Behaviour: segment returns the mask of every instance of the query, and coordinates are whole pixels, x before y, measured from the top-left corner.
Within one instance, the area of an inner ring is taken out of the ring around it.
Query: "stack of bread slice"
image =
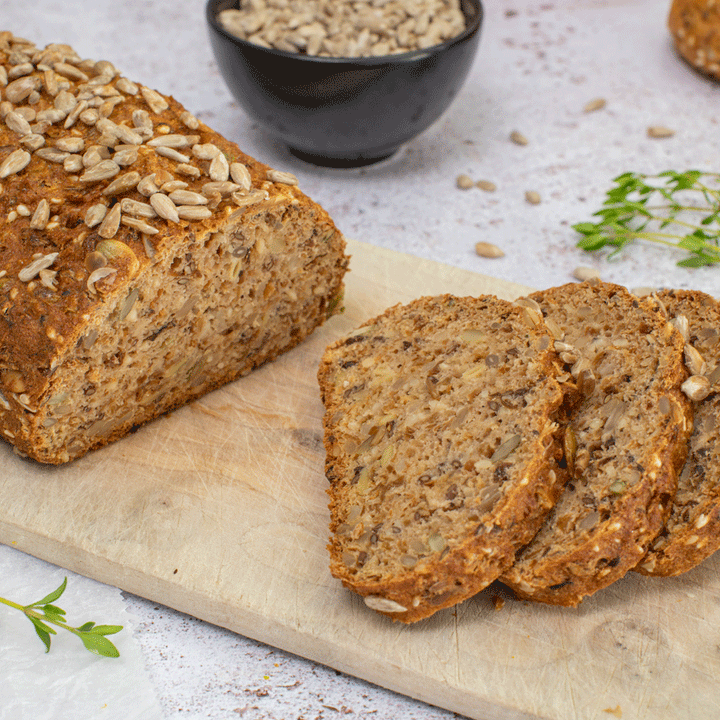
[[[325,410],[324,425],[331,514],[330,571],[374,609],[402,622],[413,622],[463,600],[499,578],[520,597],[558,605],[574,605],[633,570],[666,576],[690,569],[719,546],[720,503],[717,432],[718,394],[712,391],[720,375],[720,304],[702,293],[667,293],[640,299],[618,285],[592,281],[550,289],[510,303],[493,298],[425,298],[393,308],[327,348],[318,375]]]

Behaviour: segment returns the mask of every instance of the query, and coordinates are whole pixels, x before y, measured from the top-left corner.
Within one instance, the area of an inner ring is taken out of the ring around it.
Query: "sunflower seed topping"
[[[84,167],[81,155],[71,154],[63,162],[63,167],[66,172],[71,173],[77,173],[83,170]]]
[[[28,135],[32,133],[29,122],[17,111],[10,111],[5,117],[5,122],[9,129],[21,136]]]
[[[210,218],[212,216],[212,212],[209,208],[199,205],[182,205],[176,207],[179,218],[190,220],[197,220]]]
[[[121,223],[138,231],[144,235],[152,235],[157,234],[159,230],[140,219],[123,215],[121,218]]]
[[[267,172],[267,180],[274,183],[279,183],[289,185],[297,185],[298,181],[297,177],[291,173],[272,169]]]
[[[122,77],[115,82],[115,87],[119,90],[125,93],[133,96],[137,94],[139,90],[138,86],[134,83],[126,78]]]
[[[36,277],[40,271],[50,267],[54,262],[58,255],[58,252],[47,254],[36,259],[27,266],[20,270],[18,274],[18,279],[23,282],[28,282]]]
[[[242,163],[235,162],[230,164],[230,176],[233,182],[234,182],[239,186],[241,190],[248,191],[252,188],[252,179],[248,168]]]
[[[138,151],[137,147],[133,146],[131,147],[126,147],[118,150],[117,147],[112,160],[122,167],[131,165],[138,160]]]
[[[176,148],[184,148],[188,146],[189,140],[187,136],[179,134],[169,134],[156,137],[148,141],[147,145],[151,147],[160,147],[160,146]]]
[[[192,154],[199,159],[204,160],[211,160],[221,152],[217,146],[211,143],[204,144],[197,144],[192,147]]]
[[[155,193],[159,192],[159,189],[155,181],[156,174],[154,173],[143,178],[138,184],[137,189],[140,194],[146,197],[149,197]]]
[[[176,166],[176,171],[180,174],[197,179],[201,176],[202,173],[200,169],[190,164],[185,163],[181,163]]]
[[[142,86],[140,89],[141,94],[152,111],[157,115],[168,108],[168,104],[164,98],[157,92],[149,88]]]
[[[27,98],[32,91],[36,89],[36,79],[31,76],[27,76],[11,81],[5,88],[5,96],[6,100],[14,104],[18,104]]]
[[[138,201],[128,198],[123,198],[121,202],[121,209],[124,214],[126,214],[138,217],[151,218],[156,217],[156,213],[150,204]]]
[[[106,239],[114,238],[119,228],[121,213],[120,203],[116,203],[110,211],[105,216],[97,231],[99,236]]]
[[[85,214],[84,221],[87,226],[92,228],[102,222],[107,212],[107,207],[100,202],[89,207]]]
[[[208,201],[207,197],[199,193],[185,190],[174,190],[169,193],[170,199],[177,205],[206,205]],[[164,185],[162,189],[166,189]]]
[[[39,202],[34,213],[33,214],[30,223],[30,228],[37,230],[44,230],[50,218],[50,207],[48,201],[44,198],[39,201]]]
[[[160,146],[154,149],[158,153],[156,154],[163,156],[181,163],[189,163],[190,157],[179,152],[173,148]]]
[[[183,111],[180,116],[181,122],[187,127],[192,130],[195,130],[199,128],[199,122],[196,117],[187,111]]]
[[[69,155],[68,151],[63,151],[59,149],[50,147],[42,147],[35,152],[35,155],[49,162],[62,164]]]
[[[64,62],[58,62],[53,66],[54,72],[74,81],[88,82],[89,78],[86,74],[74,66]]]
[[[70,136],[68,137],[60,138],[55,143],[55,147],[62,151],[70,153],[78,153],[84,150],[84,142],[83,138]]]
[[[123,193],[135,188],[141,180],[139,173],[131,171],[118,177],[114,180],[103,190],[102,194],[105,195],[110,196]]]
[[[112,160],[102,160],[102,161],[88,169],[84,174],[80,176],[80,181],[86,183],[95,183],[112,178],[120,172],[120,166]]]
[[[24,147],[33,152],[44,146],[45,142],[45,138],[39,134],[32,133],[23,137],[20,142]]]
[[[179,222],[179,217],[177,209],[174,203],[168,196],[158,192],[157,192],[150,196],[150,204],[158,215],[164,219],[175,223]]]
[[[228,160],[223,153],[218,153],[212,160],[208,171],[208,175],[213,182],[223,182],[228,181],[230,172]]]
[[[29,164],[31,157],[30,153],[21,149],[17,149],[10,153],[0,165],[0,179],[2,179],[19,172],[25,168]]]

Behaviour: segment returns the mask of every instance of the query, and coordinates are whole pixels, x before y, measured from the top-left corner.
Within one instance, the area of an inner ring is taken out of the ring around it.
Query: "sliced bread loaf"
[[[572,413],[567,435],[568,461],[573,476],[536,537],[518,553],[515,565],[500,578],[523,598],[571,606],[623,576],[640,561],[664,524],[676,489],[677,471],[684,460],[691,423],[690,405],[679,389],[686,375],[683,363],[683,338],[667,320],[659,304],[634,297],[622,287],[598,282],[567,285],[533,294],[557,340],[555,346],[569,365],[585,397]]]
[[[720,547],[720,302],[705,293],[694,291],[671,290],[659,293],[658,298],[686,339],[685,358],[691,376],[683,386],[686,392],[694,401],[694,426],[688,458],[679,477],[677,492],[665,527],[651,545],[647,555],[636,569],[647,575],[674,576],[693,568]]]
[[[399,621],[413,622],[471,596],[497,578],[512,561],[516,550],[533,537],[564,483],[558,421],[568,385],[558,383],[559,363],[539,313],[493,297],[459,298],[447,296],[421,298],[405,306],[397,305],[327,348],[317,375],[325,408],[324,425],[331,514],[330,570],[345,586],[364,596],[366,605]]]

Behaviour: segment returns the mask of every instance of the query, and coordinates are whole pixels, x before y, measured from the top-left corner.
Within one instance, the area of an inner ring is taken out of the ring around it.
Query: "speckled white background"
[[[175,96],[193,112],[260,160],[298,175],[302,188],[325,207],[348,237],[541,288],[567,282],[578,265],[596,267],[605,279],[628,285],[691,287],[720,296],[720,267],[694,270],[675,267],[682,255],[646,246],[632,246],[613,262],[577,250],[571,224],[588,219],[600,205],[613,177],[627,170],[648,172],[694,168],[720,171],[720,85],[697,74],[675,56],[665,26],[670,0],[487,0],[480,50],[468,81],[446,115],[431,129],[380,166],[352,171],[324,170],[299,162],[240,111],[223,84],[209,47],[202,0],[37,0],[32,3],[0,2],[0,26],[42,44],[57,41],[71,43],[82,56],[112,60],[126,75]],[[260,720],[371,718],[378,720],[446,720],[454,715],[401,697],[135,597],[116,591],[135,620],[128,620],[129,638],[141,648],[145,666],[134,668],[151,684],[164,717]],[[457,190],[454,179],[461,173],[497,183],[496,193]],[[483,239],[503,248],[506,257],[492,261],[476,256],[473,245]],[[649,139],[645,130],[655,124],[676,130],[670,139]],[[585,103],[600,96],[608,101],[604,110],[583,113]],[[517,146],[507,139],[513,129],[528,137],[528,146]],[[539,192],[543,202],[532,206],[523,199],[527,189]],[[22,575],[26,559],[18,554],[10,572]],[[53,717],[64,718],[61,701],[56,701]],[[58,572],[47,565],[49,581]],[[8,618],[1,616],[0,633]]]

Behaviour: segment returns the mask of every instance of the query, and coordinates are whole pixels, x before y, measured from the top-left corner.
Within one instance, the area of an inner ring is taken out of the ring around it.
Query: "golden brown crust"
[[[497,578],[520,546],[530,539],[556,500],[565,478],[562,456],[560,417],[565,394],[573,384],[559,385],[557,357],[540,317],[495,297],[457,298],[447,295],[393,307],[347,337],[328,347],[317,373],[325,407],[324,425],[331,514],[330,569],[347,587],[363,596],[368,606],[401,622],[414,622],[471,596]]]
[[[720,377],[720,302],[703,292],[684,290],[669,290],[658,293],[657,297],[667,310],[668,314],[686,334],[686,360],[693,378],[706,378],[708,384],[698,383],[703,388],[702,397],[693,403],[694,425],[688,457],[679,477],[677,492],[664,528],[651,545],[648,553],[635,569],[642,574],[657,576],[676,576],[693,568],[720,548],[720,439],[719,435],[720,399],[718,384]],[[688,322],[676,322],[683,318]]]
[[[673,0],[668,19],[668,24],[677,51],[689,64],[704,73],[716,79],[720,79],[720,5],[714,0]]]
[[[214,237],[243,237],[243,252],[254,252],[260,264],[261,247],[272,234],[271,222],[288,242],[287,253],[298,253],[329,281],[302,314],[303,297],[282,305],[297,326],[292,338],[258,358],[262,362],[295,345],[323,319],[341,294],[346,262],[343,239],[326,212],[297,189],[295,179],[253,159],[191,115],[174,99],[127,80],[109,62],[82,60],[66,45],[49,45],[43,51],[7,32],[0,34],[0,217],[3,229],[0,257],[0,431],[19,451],[50,463],[69,460],[68,453],[44,446],[42,422],[56,422],[38,412],[54,391],[57,396],[58,369],[71,365],[88,327],[97,327],[133,288],[145,288],[145,305],[137,308],[156,313],[161,309],[160,288],[153,287],[152,274],[167,273],[165,283],[182,282],[202,286],[201,270],[188,253],[207,253]],[[225,371],[139,414],[139,421],[145,421],[246,372],[257,364],[231,361]],[[91,444],[97,447],[127,432],[134,423],[125,422]],[[273,282],[279,294],[298,295],[283,280]],[[284,250],[271,249],[273,258],[282,259]],[[100,217],[90,219],[94,205]],[[265,235],[256,243],[260,225]],[[226,248],[217,246],[217,255],[224,255]]]
[[[587,387],[587,396],[571,415],[570,426],[577,440],[573,477],[536,538],[519,553],[515,565],[500,578],[522,598],[554,604],[571,606],[623,576],[640,561],[665,522],[677,485],[677,471],[684,461],[692,418],[689,404],[679,388],[686,375],[682,361],[682,337],[665,319],[658,305],[632,297],[623,287],[604,283],[571,284],[532,295],[549,320],[554,320],[563,332],[562,339],[574,374],[579,376],[579,385]]]

